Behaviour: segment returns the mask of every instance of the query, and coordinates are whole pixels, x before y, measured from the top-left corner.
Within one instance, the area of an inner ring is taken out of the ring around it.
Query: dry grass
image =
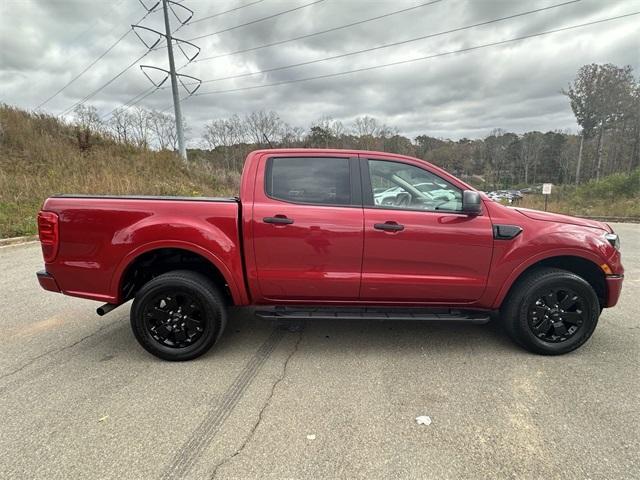
[[[607,217],[627,217],[640,218],[640,201],[636,198],[624,198],[612,201],[604,199],[594,199],[588,202],[577,202],[574,198],[564,199],[555,197],[550,199],[547,210],[551,212],[582,216]],[[526,197],[517,205],[522,207],[541,210],[544,210],[544,200],[541,195],[531,195]]]
[[[185,165],[171,152],[155,152],[118,144],[109,139],[95,137],[89,150],[81,152],[73,128],[63,124],[56,119],[48,116],[30,114],[3,105],[0,109],[0,237],[7,237],[33,234],[36,230],[35,218],[44,198],[57,193],[171,195],[195,196],[236,195],[239,178],[239,173],[220,171],[209,163],[199,162]]]
[[[578,187],[570,186],[557,186],[549,199],[548,210],[552,212],[563,213],[571,215],[606,217],[640,217],[640,170],[636,170],[626,174],[615,174],[604,178],[599,182],[592,181]],[[544,195],[526,195],[519,205],[529,208],[544,209]]]

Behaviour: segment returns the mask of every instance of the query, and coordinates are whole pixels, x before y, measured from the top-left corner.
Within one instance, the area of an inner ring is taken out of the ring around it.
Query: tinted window
[[[368,160],[373,195],[374,205],[380,207],[413,210],[435,210],[462,211],[462,194],[461,190],[429,171],[407,164],[389,161]]]
[[[267,168],[266,191],[270,197],[286,201],[304,203],[350,205],[350,180],[348,159],[342,158],[319,158],[276,158],[270,159]]]

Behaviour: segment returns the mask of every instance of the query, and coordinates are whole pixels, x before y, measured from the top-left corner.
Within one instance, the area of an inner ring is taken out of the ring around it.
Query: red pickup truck
[[[189,360],[205,353],[223,333],[229,306],[258,306],[259,316],[281,319],[392,319],[488,321],[492,313],[499,313],[508,334],[523,347],[540,354],[562,354],[578,348],[593,334],[602,308],[614,306],[619,298],[623,277],[618,236],[605,223],[501,205],[443,170],[419,159],[379,152],[315,149],[276,149],[251,152],[245,163],[239,198],[126,197],[64,195],[47,198],[38,217],[39,233],[46,269],[36,274],[43,289],[107,303],[97,310],[101,315],[133,298],[130,316],[134,336],[147,351],[166,360]]]

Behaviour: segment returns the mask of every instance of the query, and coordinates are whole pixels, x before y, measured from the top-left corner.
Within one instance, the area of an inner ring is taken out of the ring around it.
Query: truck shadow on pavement
[[[355,319],[357,320],[312,320],[301,323],[301,333],[304,338],[304,347],[308,354],[332,355],[344,352],[355,354],[397,354],[416,352],[447,355],[490,354],[536,356],[514,345],[495,319],[487,324],[479,325],[442,321],[388,321]],[[273,321],[258,318],[249,310],[231,312],[227,327],[217,344],[206,355],[193,361],[214,361],[219,357],[227,356],[238,349],[246,349],[250,343],[276,329],[288,330],[286,324],[278,325]],[[138,345],[131,331],[127,316],[120,314],[122,318],[103,340],[103,347],[112,353],[105,353],[106,361],[123,354],[141,359],[155,359]]]
[[[308,354],[332,355],[344,352],[355,354],[399,354],[403,351],[409,353],[413,351],[432,354],[467,355],[471,353],[482,354],[491,352],[505,354],[517,353],[528,356],[532,355],[513,344],[503,331],[496,319],[484,325],[477,325],[454,322],[386,321],[357,319],[355,320],[326,320],[306,321],[296,325],[301,327],[301,334],[304,339],[304,348]],[[250,311],[234,311],[230,316],[227,328],[218,342],[208,353],[196,361],[214,361],[218,358],[247,347],[247,342],[261,338],[274,329],[288,330],[286,324],[279,325],[274,321],[258,318]],[[119,338],[112,343],[114,350],[135,350],[142,356],[153,358],[138,345],[130,331],[129,322],[123,322],[112,335]]]
[[[536,358],[540,356],[528,352],[513,343],[502,329],[499,320],[495,319],[483,326],[459,322],[435,321],[387,321],[355,319],[351,320],[310,320],[300,323],[305,353],[312,355],[334,355],[347,352],[354,354],[401,355],[419,352],[431,355],[443,355],[448,357],[478,355],[498,357],[515,354],[519,357]],[[284,329],[286,334],[290,334],[285,324],[279,325],[274,321],[255,317],[251,309],[231,311],[227,328],[218,342],[209,352],[192,362],[213,362],[217,359],[237,354],[238,348],[249,357],[260,340],[276,329]],[[118,312],[119,319],[114,326],[102,332],[102,350],[106,352],[100,359],[107,361],[124,354],[131,359],[161,361],[142,349],[133,337],[128,320],[128,313]],[[589,351],[596,344],[610,341],[605,320],[601,323],[592,339],[583,347],[562,357],[578,355]]]

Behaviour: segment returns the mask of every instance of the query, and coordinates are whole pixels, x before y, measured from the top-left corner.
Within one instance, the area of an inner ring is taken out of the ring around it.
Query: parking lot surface
[[[0,413],[0,478],[132,478],[243,478],[254,479],[279,478],[518,478],[607,479],[640,477],[640,315],[640,225],[620,224],[613,226],[621,236],[626,278],[619,307],[605,310],[593,338],[578,351],[559,357],[535,356],[513,345],[495,322],[485,326],[401,322],[327,321],[308,323],[301,332],[284,331],[246,311],[233,313],[221,342],[204,357],[188,363],[167,363],[154,358],[138,346],[129,328],[127,304],[100,318],[95,313],[96,303],[46,292],[38,287],[34,271],[43,268],[38,244],[0,248]],[[431,425],[417,425],[415,418],[424,415],[431,417]]]

